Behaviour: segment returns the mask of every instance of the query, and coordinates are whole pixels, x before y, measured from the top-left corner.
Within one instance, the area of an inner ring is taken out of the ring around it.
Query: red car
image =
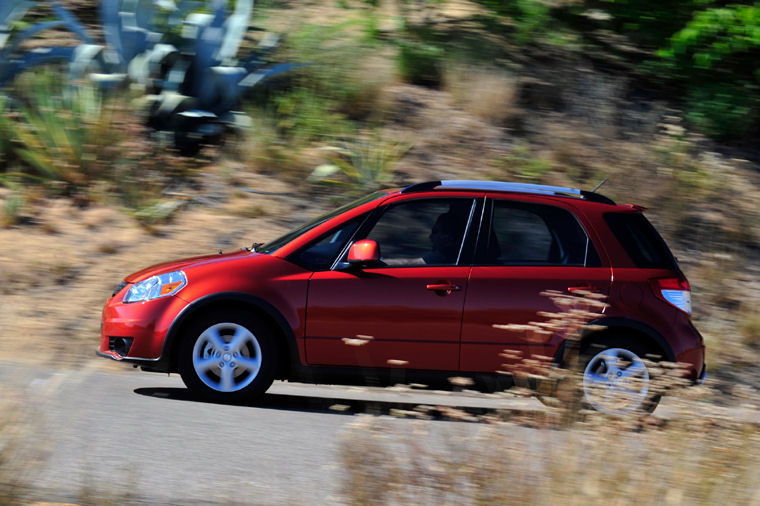
[[[696,381],[705,377],[704,341],[691,322],[690,286],[665,243],[636,205],[618,205],[598,193],[566,188],[498,182],[449,180],[428,182],[372,194],[318,218],[268,244],[256,248],[165,263],[132,274],[122,282],[104,307],[99,355],[140,365],[146,371],[179,372],[188,388],[201,397],[225,402],[260,397],[276,378],[316,382],[382,384],[388,381],[431,381],[456,375],[483,379],[503,377],[505,349],[521,351],[525,358],[540,354],[561,363],[565,338],[561,333],[546,333],[539,339],[511,326],[539,320],[538,311],[558,312],[556,305],[541,292],[590,290],[605,295],[609,305],[594,323],[605,328],[583,336],[585,400],[595,409],[622,414],[651,401],[649,371],[642,359],[647,354],[687,364],[687,375]]]

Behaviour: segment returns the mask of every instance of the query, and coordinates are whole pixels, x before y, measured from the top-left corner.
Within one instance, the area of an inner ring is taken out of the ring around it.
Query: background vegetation
[[[0,355],[12,355],[21,344],[39,356],[76,363],[89,358],[103,300],[125,273],[153,262],[265,240],[350,196],[376,188],[442,178],[498,179],[592,188],[605,177],[610,180],[601,191],[618,201],[648,205],[648,215],[670,243],[692,284],[696,323],[707,339],[709,374],[716,386],[706,394],[709,403],[739,403],[731,393],[739,386],[753,390],[760,379],[760,324],[756,309],[760,303],[760,180],[756,140],[760,118],[760,8],[757,4],[683,0],[652,1],[490,0],[269,0],[258,2],[239,52],[255,71],[277,62],[300,63],[225,102],[226,121],[213,122],[213,135],[196,135],[190,107],[150,80],[103,84],[85,72],[73,79],[69,59],[27,69],[5,84],[0,95],[0,311],[4,338]],[[0,32],[21,43],[3,54],[3,64],[46,47],[74,48],[82,38],[61,24],[26,37],[28,27],[61,19],[51,2],[42,2],[23,18],[0,24]],[[99,45],[107,45],[93,1],[61,1]],[[698,473],[737,449],[715,444],[694,466]],[[174,114],[155,122],[157,92]],[[683,496],[709,502],[725,489],[713,484],[704,494]],[[163,24],[167,41],[182,39],[180,26]],[[42,293],[40,307],[28,307],[29,287]],[[730,426],[740,440],[756,446],[756,436]],[[544,461],[540,481],[559,478]],[[486,491],[473,473],[466,490]],[[676,428],[676,439],[686,442],[689,429]],[[271,34],[283,35],[275,45]],[[31,345],[23,338],[38,336]]]

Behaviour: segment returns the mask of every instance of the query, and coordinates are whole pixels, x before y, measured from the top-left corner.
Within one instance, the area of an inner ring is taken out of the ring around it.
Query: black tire
[[[656,361],[660,359],[657,354],[637,340],[634,336],[616,335],[612,334],[597,337],[583,344],[580,353],[580,361],[582,377],[583,403],[588,408],[614,415],[624,415],[634,412],[650,413],[655,410],[662,396],[652,392],[652,371],[643,360]],[[611,405],[615,404],[614,398],[615,394],[620,394],[619,408],[606,407],[599,400],[599,390],[607,395],[612,391]],[[595,392],[596,378],[599,378],[600,387]],[[603,382],[606,377],[607,383]],[[627,397],[629,402],[625,403]]]
[[[264,394],[274,379],[278,362],[278,350],[273,333],[268,326],[251,315],[241,311],[213,311],[194,319],[186,329],[179,353],[179,371],[185,385],[196,395],[204,399],[216,402],[232,403],[256,400]]]

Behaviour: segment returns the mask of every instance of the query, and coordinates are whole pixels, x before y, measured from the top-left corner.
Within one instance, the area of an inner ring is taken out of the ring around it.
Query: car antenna
[[[595,193],[608,181],[608,178],[605,178],[590,192]]]

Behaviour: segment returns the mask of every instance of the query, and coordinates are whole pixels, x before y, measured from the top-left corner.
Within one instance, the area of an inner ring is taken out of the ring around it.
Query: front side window
[[[435,199],[408,201],[389,206],[383,213],[365,237],[378,243],[382,262],[390,266],[405,266],[456,265],[461,255],[463,242],[471,217],[474,201],[470,198],[439,198]]]
[[[366,214],[348,222],[325,234],[290,256],[289,260],[309,270],[315,271],[326,270],[332,266],[335,259],[362,222],[366,218]]]
[[[498,200],[493,202],[490,214],[488,232],[482,236],[478,263],[488,265],[556,265],[579,266],[598,264],[599,260],[585,232],[573,215],[564,209],[551,206]]]
[[[387,196],[386,192],[378,191],[349,203],[330,212],[316,218],[294,230],[260,247],[256,248],[256,253],[270,254],[303,234],[335,217],[352,209],[371,201]]]

